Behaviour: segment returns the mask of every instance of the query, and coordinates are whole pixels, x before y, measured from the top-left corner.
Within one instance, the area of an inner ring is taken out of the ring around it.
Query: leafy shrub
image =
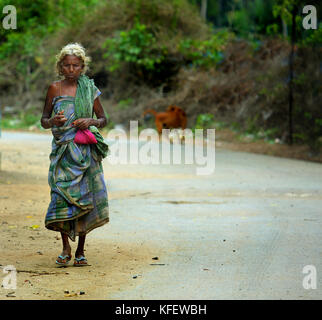
[[[40,120],[40,116],[32,113],[19,112],[21,113],[17,116],[8,116],[2,117],[1,122],[0,124],[2,128],[7,129],[25,129],[30,127],[33,126],[37,127],[39,130],[41,127]]]
[[[120,69],[123,63],[131,63],[145,68],[152,71],[157,63],[158,65],[164,58],[162,51],[157,45],[155,36],[148,29],[146,25],[136,22],[133,28],[128,31],[121,31],[118,36],[111,38],[107,38],[102,47],[107,49],[107,52],[102,56],[108,60],[108,67],[109,71],[114,71]]]
[[[196,120],[195,129],[201,129],[212,128],[214,125],[214,115],[212,114],[206,113],[208,114],[200,114],[198,115]]]
[[[127,98],[129,99],[124,99],[119,101],[118,106],[118,108],[125,110],[133,103],[133,99],[131,98]]]
[[[178,50],[184,57],[186,61],[191,61],[194,66],[196,66],[208,68],[214,66],[218,63],[223,59],[223,52],[228,41],[234,37],[233,33],[226,31],[220,31],[215,34],[208,40],[203,41],[199,40],[187,39],[181,40],[178,46]]]

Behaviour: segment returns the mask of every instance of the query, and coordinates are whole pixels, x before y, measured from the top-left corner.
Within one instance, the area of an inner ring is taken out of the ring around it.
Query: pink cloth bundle
[[[80,144],[97,144],[97,141],[94,135],[90,130],[86,129],[84,130],[78,130],[76,133],[74,140],[75,143]]]

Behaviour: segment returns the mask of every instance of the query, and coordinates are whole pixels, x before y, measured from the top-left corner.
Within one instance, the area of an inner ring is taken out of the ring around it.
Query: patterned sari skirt
[[[85,235],[90,231],[109,222],[108,196],[102,166],[101,159],[97,154],[93,145],[83,145],[74,143],[74,139],[77,129],[71,125],[75,119],[74,110],[74,97],[66,96],[59,96],[54,98],[53,102],[55,114],[64,109],[64,114],[67,120],[62,127],[52,127],[53,136],[52,147],[52,151],[50,155],[50,165],[48,177],[48,182],[51,189],[51,201],[48,208],[45,220],[45,225],[48,229],[61,232],[68,235],[71,240],[75,242],[75,237]]]

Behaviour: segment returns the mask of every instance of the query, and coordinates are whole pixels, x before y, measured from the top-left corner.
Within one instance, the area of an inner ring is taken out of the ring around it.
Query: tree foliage
[[[108,65],[108,69],[112,72],[121,68],[122,63],[131,63],[145,68],[148,70],[153,70],[156,64],[159,64],[164,58],[164,52],[166,52],[166,48],[160,48],[157,44],[157,40],[153,33],[149,31],[146,25],[142,24],[137,21],[133,28],[128,31],[121,31],[117,37],[107,38],[103,46],[106,50],[106,53],[102,56],[107,59]]]
[[[230,32],[225,31],[221,31],[212,35],[210,39],[205,41],[190,39],[184,39],[179,42],[178,48],[187,61],[190,61],[194,66],[198,67],[209,68],[213,67],[217,64],[222,61],[223,57],[223,53],[226,45],[230,40],[234,38],[234,34]]]

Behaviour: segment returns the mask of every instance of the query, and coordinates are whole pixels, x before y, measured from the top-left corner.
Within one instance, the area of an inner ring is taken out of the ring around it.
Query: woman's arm
[[[106,126],[107,122],[107,121],[103,108],[99,99],[99,97],[98,97],[94,100],[94,104],[93,108],[97,118],[97,120],[93,119],[94,123],[93,125],[97,127],[98,128],[102,128]]]
[[[48,89],[47,93],[44,107],[41,119],[41,124],[43,128],[47,129],[52,127],[53,125],[51,119],[50,119],[52,112],[53,107],[52,106],[52,100],[53,96],[52,91],[53,93],[54,89],[53,83]]]
[[[100,102],[99,97],[97,97],[94,101],[93,109],[97,118],[98,119],[88,118],[82,118],[78,119],[73,122],[73,125],[82,130],[86,129],[90,126],[95,126],[98,128],[102,128],[106,126],[107,122],[107,120],[102,106]]]
[[[48,129],[53,127],[53,125],[60,126],[62,126],[67,120],[63,114],[63,111],[60,112],[52,118],[51,117],[52,112],[53,108],[52,104],[52,100],[56,93],[57,88],[56,88],[55,84],[52,84],[48,89],[44,107],[42,116],[41,120],[41,124],[43,128]]]

